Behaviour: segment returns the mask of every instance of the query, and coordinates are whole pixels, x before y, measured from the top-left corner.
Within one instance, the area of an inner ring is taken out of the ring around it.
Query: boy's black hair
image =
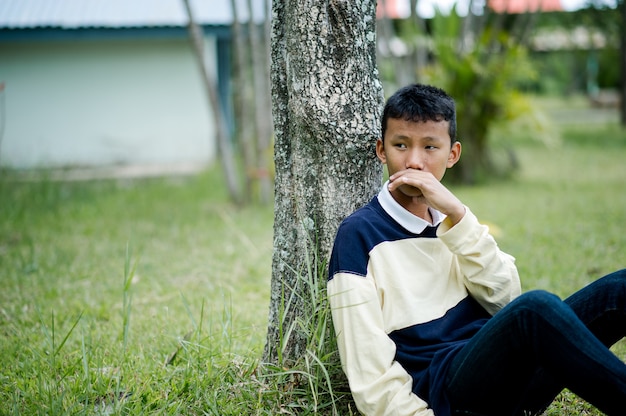
[[[383,141],[387,127],[387,122],[389,118],[402,119],[415,122],[438,121],[449,121],[449,133],[452,145],[456,140],[456,112],[454,99],[441,89],[433,86],[420,84],[411,84],[400,89],[391,96],[387,101],[384,108],[382,118],[382,135]]]

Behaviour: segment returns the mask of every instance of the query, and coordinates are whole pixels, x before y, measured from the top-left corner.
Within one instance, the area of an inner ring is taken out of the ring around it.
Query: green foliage
[[[460,163],[448,176],[451,180],[466,183],[480,182],[489,177],[506,175],[510,173],[515,166],[511,163],[501,165],[498,170],[492,158],[489,147],[489,134],[495,123],[510,122],[525,113],[511,112],[511,108],[531,110],[530,106],[519,104],[526,98],[517,92],[520,81],[535,78],[535,73],[530,64],[526,49],[515,39],[506,32],[497,28],[494,24],[486,25],[484,30],[469,32],[463,31],[463,19],[453,12],[446,16],[439,14],[432,20],[432,32],[436,61],[423,74],[426,82],[440,86],[457,100],[457,111],[458,138],[463,145],[463,156]]]
[[[283,386],[279,402],[288,402],[290,411],[301,414],[350,415],[356,413],[345,377],[342,371],[337,349],[330,310],[326,295],[327,264],[316,249],[313,253],[306,252],[306,269],[297,273],[299,282],[304,287],[290,292],[295,296],[302,294],[309,296],[301,302],[294,302],[290,298],[283,307],[282,316],[286,315],[295,304],[304,305],[305,310],[299,310],[296,318],[289,328],[281,328],[281,346],[287,345],[289,336],[296,331],[304,334],[307,341],[305,353],[287,368],[279,361],[279,367],[265,366],[265,376],[273,379],[278,385]]]
[[[533,52],[530,56],[533,65],[541,76],[526,80],[521,83],[521,86],[525,91],[548,95],[561,95],[578,91],[582,92],[586,91],[586,75],[587,51],[548,51],[546,52]]]
[[[304,263],[300,270],[292,270],[295,277],[294,287],[284,288],[278,311],[278,338],[276,348],[277,363],[259,363],[256,375],[266,383],[266,389],[261,393],[266,400],[275,400],[274,408],[280,409],[281,413],[295,414],[349,415],[354,413],[354,406],[339,359],[329,306],[326,294],[327,268],[325,256],[320,254],[316,244],[312,240],[304,249]],[[292,348],[294,338],[298,341],[299,349],[295,352],[286,350]]]
[[[621,56],[619,48],[607,48],[602,50],[598,51],[598,88],[612,88],[617,89],[620,85],[620,66],[615,63],[620,62]]]
[[[604,1],[588,0],[585,7],[578,10],[565,13],[561,12],[550,12],[537,15],[535,26],[539,29],[546,28],[560,28],[573,29],[577,27],[583,27],[600,29],[614,41],[619,33],[619,29],[622,22],[619,8],[610,7]]]
[[[621,28],[623,24],[619,8],[608,7],[605,2],[591,0],[586,2],[586,7],[576,11],[566,12],[541,13],[536,15],[534,27],[536,33],[554,33],[572,32],[583,29],[596,38],[598,34],[605,39],[604,46],[598,49],[571,49],[536,52],[532,53],[532,60],[541,76],[525,85],[535,92],[549,94],[562,94],[576,92],[587,93],[587,81],[589,60],[597,59],[597,86],[602,89],[613,88],[619,88],[620,81],[619,66],[619,49]]]

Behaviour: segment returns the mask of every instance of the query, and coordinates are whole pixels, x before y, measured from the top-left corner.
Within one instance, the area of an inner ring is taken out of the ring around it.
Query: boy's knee
[[[519,302],[521,306],[533,311],[539,311],[547,309],[545,308],[553,309],[557,305],[562,304],[562,300],[556,295],[544,290],[533,290],[520,295],[515,302]]]
[[[611,284],[626,286],[626,269],[622,269],[608,275],[601,279],[601,280],[605,280]]]
[[[620,294],[626,297],[626,269],[623,269],[607,275],[599,279],[591,284],[594,285],[607,293],[616,294]]]

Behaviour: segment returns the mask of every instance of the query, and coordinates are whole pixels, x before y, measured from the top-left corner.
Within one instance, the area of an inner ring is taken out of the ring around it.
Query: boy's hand
[[[416,195],[406,195],[416,198],[421,198],[429,206],[445,214],[454,225],[462,219],[465,214],[465,207],[457,197],[451,192],[434,176],[429,172],[413,169],[406,169],[398,172],[389,177],[389,191],[393,192],[399,188],[408,186],[414,188],[418,191]],[[410,193],[406,191],[405,195]]]

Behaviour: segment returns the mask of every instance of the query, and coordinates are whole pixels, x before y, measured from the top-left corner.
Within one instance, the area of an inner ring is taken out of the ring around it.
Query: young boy
[[[626,334],[626,272],[622,270],[600,279],[564,301],[542,290],[522,294],[514,259],[500,250],[485,226],[440,182],[444,175],[461,157],[461,145],[456,139],[456,112],[453,99],[436,87],[416,84],[400,89],[386,103],[382,119],[382,138],[377,141],[376,154],[387,165],[390,177],[374,200],[344,220],[337,233],[329,267],[328,291],[341,360],[357,407],[365,415],[517,415],[541,413],[563,388],[568,388],[610,415],[626,415],[626,365],[608,349]]]

